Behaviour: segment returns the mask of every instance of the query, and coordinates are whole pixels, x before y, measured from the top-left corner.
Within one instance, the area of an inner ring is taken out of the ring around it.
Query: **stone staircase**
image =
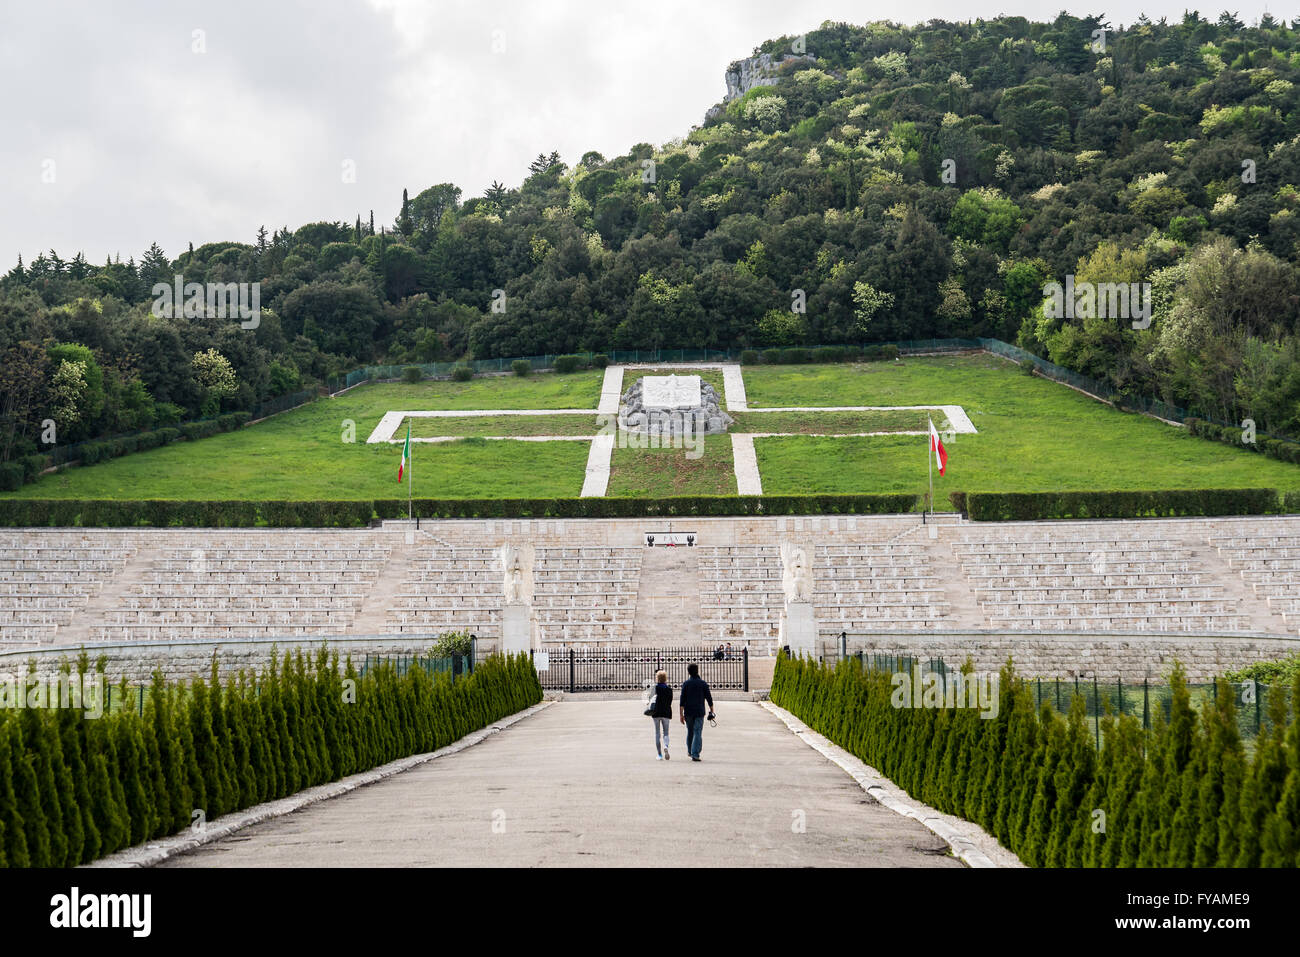
[[[390,629],[387,620],[387,610],[396,605],[396,597],[401,591],[411,563],[418,558],[419,545],[408,546],[403,543],[393,544],[388,560],[381,570],[374,587],[366,596],[365,600],[353,619],[349,632],[354,635],[376,635],[388,633]]]
[[[639,647],[678,644],[700,644],[702,628],[697,551],[689,547],[656,547],[643,550],[631,645]]]
[[[105,614],[119,606],[123,596],[129,594],[132,588],[142,582],[144,574],[159,556],[159,549],[139,548],[113,577],[104,582],[97,593],[89,599],[86,605],[74,615],[71,621],[57,630],[55,640],[57,645],[77,645],[96,640],[95,629],[103,623]]]

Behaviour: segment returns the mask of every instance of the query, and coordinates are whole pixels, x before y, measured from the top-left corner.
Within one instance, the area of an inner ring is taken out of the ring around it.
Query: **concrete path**
[[[753,702],[718,701],[718,727],[705,726],[702,762],[687,760],[683,725],[672,724],[672,761],[655,761],[650,723],[636,699],[579,702],[569,698],[472,747],[342,796],[245,829],[161,866],[206,866],[871,866],[961,867],[944,842],[921,825],[878,804],[849,776],[789,732],[780,720]]]
[[[591,446],[585,472],[584,482],[579,497],[601,497],[606,494],[610,477],[612,457],[616,436],[613,432],[602,432],[591,438]]]
[[[747,396],[741,366],[730,364],[722,367],[724,378],[724,396],[728,411],[748,411]]]
[[[624,366],[607,366],[604,372],[600,397],[597,412],[601,414],[617,415],[623,390],[622,385],[624,370]]]
[[[762,495],[761,479],[757,463],[753,434],[741,433],[731,433],[733,456],[733,467],[736,478],[738,495]]]

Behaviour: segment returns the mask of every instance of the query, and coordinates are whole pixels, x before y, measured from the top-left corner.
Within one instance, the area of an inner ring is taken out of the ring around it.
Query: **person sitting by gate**
[[[654,729],[657,760],[670,760],[669,747],[669,736],[672,714],[673,691],[667,681],[667,673],[661,670],[657,673],[652,708],[652,722]]]
[[[725,654],[724,645],[720,644],[715,650],[713,654],[713,660],[722,660]]]

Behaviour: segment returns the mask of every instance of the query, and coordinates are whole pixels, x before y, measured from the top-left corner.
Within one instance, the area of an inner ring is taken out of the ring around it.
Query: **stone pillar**
[[[502,652],[506,654],[527,653],[533,648],[533,618],[531,606],[521,602],[504,604],[502,611]]]
[[[779,647],[789,646],[791,655],[795,657],[804,655],[816,658],[817,652],[818,629],[813,606],[811,602],[787,602],[780,617],[779,628]]]

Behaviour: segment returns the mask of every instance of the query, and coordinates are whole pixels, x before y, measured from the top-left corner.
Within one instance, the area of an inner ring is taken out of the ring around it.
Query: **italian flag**
[[[408,420],[408,430],[402,454],[401,462],[399,465],[398,479],[399,485],[402,481],[404,472],[407,464],[410,458],[410,424]]]
[[[930,430],[930,442],[931,450],[934,454],[940,475],[944,476],[947,459],[947,454],[933,423],[932,419],[929,420]]]

